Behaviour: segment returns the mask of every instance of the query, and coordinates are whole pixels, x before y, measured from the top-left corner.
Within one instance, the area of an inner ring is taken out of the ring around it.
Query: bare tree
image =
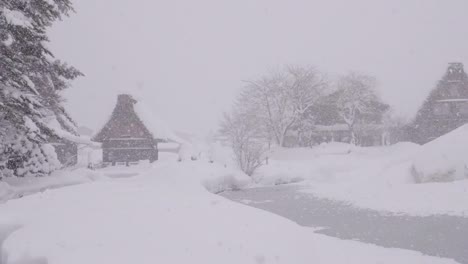
[[[248,175],[252,176],[256,169],[262,166],[263,156],[266,151],[265,142],[262,129],[258,125],[258,121],[254,113],[237,108],[230,114],[225,114],[221,126],[221,134],[228,140],[232,147],[236,161],[240,169]]]
[[[349,75],[341,77],[337,84],[338,90],[336,93],[336,103],[340,115],[348,126],[351,135],[350,140],[350,144],[356,144],[356,133],[355,126],[362,116],[367,114],[371,114],[379,108],[383,106],[378,97],[375,90],[377,82],[375,78],[371,76],[354,73],[347,74]]]
[[[288,66],[284,71],[271,73],[256,81],[246,81],[248,84],[240,96],[240,104],[245,105],[242,107],[254,110],[265,130],[265,133],[269,139],[273,139],[279,146],[284,146],[284,141],[288,132],[294,125],[298,125],[302,117],[317,101],[321,96],[327,85],[322,74],[312,67]]]

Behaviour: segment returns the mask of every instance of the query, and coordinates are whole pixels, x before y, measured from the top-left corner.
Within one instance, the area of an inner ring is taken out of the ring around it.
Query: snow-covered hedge
[[[465,125],[453,131],[422,146],[413,161],[411,172],[414,178],[417,183],[434,182],[446,182],[465,179],[468,179],[468,125]]]

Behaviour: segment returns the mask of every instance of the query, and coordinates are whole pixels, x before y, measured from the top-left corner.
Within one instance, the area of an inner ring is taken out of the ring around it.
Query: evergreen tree
[[[76,129],[74,123],[62,106],[62,99],[59,92],[69,87],[69,81],[81,75],[79,71],[56,59],[46,45],[48,41],[46,30],[52,23],[73,11],[70,0],[0,0],[0,128],[0,166],[5,172],[5,167],[13,168],[16,175],[22,176],[32,174],[47,174],[57,168],[57,158],[46,143],[53,137],[60,137],[54,129],[49,126],[49,122],[56,119],[64,130],[76,134]]]

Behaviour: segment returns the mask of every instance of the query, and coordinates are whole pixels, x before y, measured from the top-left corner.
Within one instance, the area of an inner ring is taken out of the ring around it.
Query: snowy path
[[[468,218],[449,216],[439,216],[421,217],[401,215],[387,215],[377,211],[357,209],[341,203],[328,200],[319,199],[309,194],[300,192],[299,186],[280,186],[248,189],[234,192],[228,192],[221,194],[226,198],[275,213],[292,220],[303,226],[318,227],[324,228],[317,232],[344,239],[350,239],[392,248],[400,248],[418,251],[428,255],[451,258],[459,262],[468,264]]]

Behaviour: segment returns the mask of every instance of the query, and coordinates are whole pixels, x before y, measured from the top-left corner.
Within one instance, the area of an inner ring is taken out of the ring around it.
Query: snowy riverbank
[[[259,186],[265,186],[291,182],[295,182],[306,187],[306,191],[318,197],[340,201],[359,207],[394,213],[401,213],[420,216],[436,214],[445,214],[461,216],[468,216],[468,184],[468,180],[460,180],[449,182],[439,182],[417,183],[411,170],[416,161],[421,160],[422,153],[434,154],[437,150],[428,150],[426,146],[421,146],[410,143],[401,143],[387,147],[373,147],[365,148],[351,147],[346,144],[332,143],[313,148],[287,149],[277,149],[271,154],[269,165],[262,167],[256,176]],[[436,162],[443,168],[447,162],[442,159],[430,161],[433,169]]]

